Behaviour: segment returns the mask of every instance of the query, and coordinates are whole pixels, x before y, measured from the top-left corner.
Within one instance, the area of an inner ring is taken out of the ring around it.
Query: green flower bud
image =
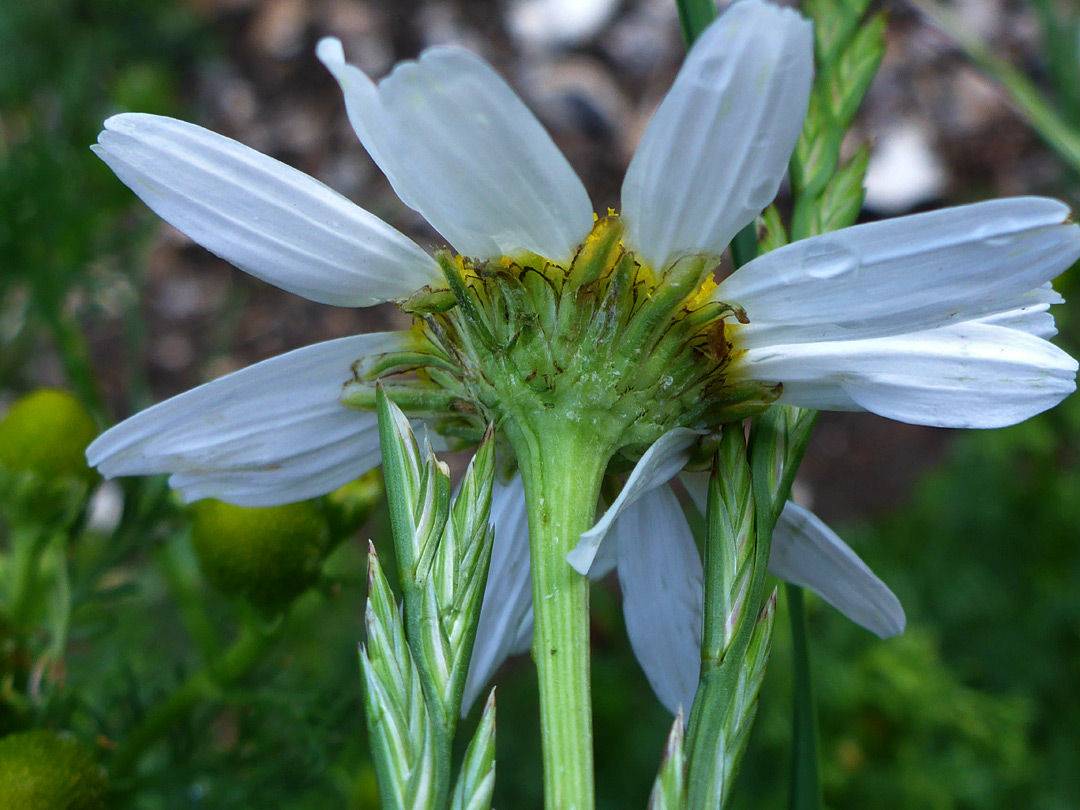
[[[57,389],[39,389],[17,400],[0,419],[0,467],[12,472],[33,472],[47,479],[74,478],[93,484],[97,475],[88,467],[84,454],[86,447],[97,435],[97,427],[83,404],[73,394]]]
[[[374,510],[383,499],[385,494],[381,472],[376,469],[326,495],[323,501],[332,536],[336,540],[341,540],[351,535],[367,522]]]
[[[310,501],[265,508],[244,508],[213,500],[203,500],[192,506],[192,543],[204,574],[211,583],[225,594],[246,599],[257,607],[268,610],[280,609],[317,581],[323,560],[332,546],[328,521],[316,504]]]
[[[33,730],[12,734],[0,739],[0,806],[6,810],[100,810],[105,807],[106,782],[90,751],[77,741],[46,730]]]

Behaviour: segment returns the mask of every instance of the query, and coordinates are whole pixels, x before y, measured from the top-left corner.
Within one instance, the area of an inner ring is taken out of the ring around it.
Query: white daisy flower
[[[317,302],[356,307],[437,294],[457,272],[467,285],[500,272],[570,279],[581,256],[605,250],[604,234],[619,236],[600,280],[614,290],[619,272],[629,272],[629,299],[638,314],[687,277],[686,266],[714,267],[727,243],[774,198],[805,116],[813,70],[811,25],[796,13],[758,0],[740,0],[699,38],[644,135],[623,182],[621,219],[596,221],[584,186],[534,116],[488,65],[460,47],[434,47],[376,83],[346,61],[339,41],[323,40],[317,54],[341,85],[353,128],[402,201],[425,217],[458,255],[432,254],[324,185],[269,157],[192,124],[152,115],[126,114],[109,118],[94,150],[148,206],[195,241],[258,278]],[[617,562],[631,639],[656,690],[668,707],[687,702],[697,675],[682,664],[700,643],[701,563],[666,483],[683,468],[696,433],[737,417],[744,399],[760,410],[771,401],[817,409],[864,410],[912,423],[953,427],[994,427],[1019,422],[1056,404],[1074,390],[1077,363],[1045,339],[1055,334],[1048,306],[1061,301],[1048,283],[1080,256],[1080,232],[1063,203],[1018,197],[873,223],[794,243],[751,261],[717,286],[670,294],[687,339],[662,356],[649,324],[630,320],[658,351],[624,361],[634,371],[662,365],[645,398],[619,412],[626,430],[606,440],[605,452],[651,445],[608,514],[569,557],[577,570],[595,574]],[[365,385],[380,374],[404,370],[419,352],[433,364],[413,414],[470,409],[480,418],[500,417],[498,400],[476,394],[447,353],[431,352],[437,336],[416,331],[358,336],[317,344],[254,365],[150,408],[107,431],[86,452],[104,476],[163,473],[188,501],[209,496],[242,505],[272,505],[318,496],[359,476],[380,462],[375,414],[363,406]],[[778,528],[771,565],[775,574],[816,590],[855,620],[884,636],[903,627],[903,613],[887,588],[816,518],[792,505]],[[529,587],[521,489],[502,488],[493,515],[500,528],[470,682],[471,695],[505,656],[528,642]],[[614,382],[597,373],[567,382],[586,392],[614,389]]]

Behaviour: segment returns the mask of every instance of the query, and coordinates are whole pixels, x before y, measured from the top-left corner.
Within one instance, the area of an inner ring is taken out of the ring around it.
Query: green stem
[[[162,546],[157,556],[158,568],[168,587],[186,631],[200,651],[205,661],[215,660],[221,651],[222,641],[218,634],[218,629],[207,612],[202,580],[188,550],[186,559],[182,554],[180,544],[171,541]]]
[[[105,417],[106,412],[103,393],[94,372],[88,344],[85,337],[78,327],[59,312],[57,306],[42,311],[43,317],[52,332],[66,377],[81,399],[99,418]]]
[[[45,656],[54,661],[61,661],[66,647],[71,622],[72,606],[72,589],[67,557],[68,536],[54,533],[44,551],[55,571],[49,594],[51,604],[48,613],[50,637]]]
[[[529,523],[534,615],[533,657],[538,669],[546,810],[592,810],[594,803],[593,753],[589,645],[589,582],[568,565],[564,556],[577,545],[580,535],[593,524],[603,475],[609,455],[597,446],[597,436],[573,423],[539,419],[541,430],[528,425],[511,433],[524,484]]]
[[[695,40],[717,16],[715,0],[677,0],[677,4],[680,22],[687,48],[691,46]]]
[[[789,806],[791,810],[821,810],[821,789],[819,773],[817,745],[818,732],[809,661],[809,647],[802,588],[789,584],[785,585],[793,645],[793,666],[794,688],[792,763]]]
[[[758,250],[757,239],[757,228],[756,221],[748,224],[736,234],[731,243],[731,252],[733,263],[736,269],[753,260],[757,255]]]
[[[818,201],[811,195],[796,193],[795,195],[790,230],[790,239],[793,243],[816,235],[816,230],[813,223],[815,207]]]
[[[16,627],[21,627],[28,622],[30,605],[38,590],[37,585],[40,569],[40,559],[49,536],[37,526],[13,529],[11,536],[10,577],[8,587],[6,612]]]
[[[233,684],[249,672],[261,659],[277,637],[282,622],[276,622],[269,627],[253,618],[247,618],[236,641],[218,660],[194,673],[162,701],[155,706],[143,720],[119,745],[113,757],[110,768],[111,778],[118,779],[129,776],[144,754],[182,719],[201,703],[221,699],[221,688]]]

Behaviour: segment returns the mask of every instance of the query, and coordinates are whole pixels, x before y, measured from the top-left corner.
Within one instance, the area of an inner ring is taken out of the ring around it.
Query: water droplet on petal
[[[845,274],[851,275],[857,271],[860,261],[856,253],[844,246],[831,241],[817,241],[805,250],[801,264],[803,272],[809,277],[823,280],[832,279]]]

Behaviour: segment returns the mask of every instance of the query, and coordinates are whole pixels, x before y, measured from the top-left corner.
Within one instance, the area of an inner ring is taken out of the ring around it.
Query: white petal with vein
[[[903,422],[953,428],[994,428],[1018,423],[1056,405],[1075,390],[1076,361],[1056,346],[1032,334],[1002,326],[973,321],[923,332],[871,339],[765,346],[749,349],[731,369],[732,379],[752,379],[768,383],[783,382],[781,403],[823,410],[865,410]]]
[[[744,307],[751,322],[738,330],[740,346],[750,348],[771,344],[866,339],[926,330],[1012,309],[1018,298],[1032,292],[1069,267],[1080,255],[1080,226],[1068,222],[1069,208],[1054,199],[1028,197],[997,200],[855,226],[790,244],[755,259],[724,280],[713,297]]]
[[[620,494],[598,522],[588,531],[582,534],[578,545],[566,555],[567,562],[582,575],[589,574],[598,550],[608,531],[620,513],[649,491],[665,483],[677,474],[685,465],[689,457],[691,447],[700,434],[687,428],[675,428],[662,436],[648,449],[635,466]]]
[[[351,123],[366,148],[388,178],[401,200],[420,213],[463,255],[491,259],[531,252],[558,262],[567,262],[592,228],[592,205],[580,180],[536,118],[491,67],[471,52],[453,46],[427,49],[417,61],[402,62],[377,85],[358,69],[346,63],[340,41],[326,38],[319,43],[317,55],[341,85]]]
[[[813,72],[812,26],[794,11],[756,0],[744,0],[734,4],[697,39],[673,85],[651,121],[630,164],[622,188],[622,209],[629,245],[651,266],[660,270],[682,255],[702,253],[719,256],[734,235],[757,216],[776,194],[805,118]]]
[[[259,363],[200,386],[132,416],[99,436],[87,449],[87,460],[106,477],[171,473],[170,484],[188,500],[212,497],[242,506],[266,506],[302,500],[329,492],[381,463],[376,415],[346,407],[339,402],[343,385],[351,379],[351,365],[362,357],[409,348],[412,338],[407,332],[359,335],[311,345]]]
[[[674,714],[681,707],[687,713],[692,705],[700,674],[702,621],[703,575],[702,563],[690,529],[678,501],[668,486],[658,486],[626,508],[610,530],[618,543],[618,576],[623,595],[623,609],[630,642],[651,686],[663,705]]]
[[[853,621],[882,638],[893,636],[903,632],[906,622],[904,611],[898,599],[842,539],[810,511],[789,501],[785,506],[774,532],[769,565],[770,572],[781,579],[812,591]]]
[[[406,297],[426,285],[443,281],[435,261],[404,235],[313,178],[237,142],[192,124],[152,114],[123,114],[108,119],[94,151],[156,213],[199,244],[257,278],[314,301],[343,306],[363,306]]]
[[[1052,339],[1058,332],[1053,316],[1049,311],[1050,306],[1064,303],[1063,297],[1054,290],[1049,281],[1038,288],[1019,296],[1014,300],[1006,304],[1007,308],[995,314],[976,319],[980,322],[1019,330],[1047,340]]]

